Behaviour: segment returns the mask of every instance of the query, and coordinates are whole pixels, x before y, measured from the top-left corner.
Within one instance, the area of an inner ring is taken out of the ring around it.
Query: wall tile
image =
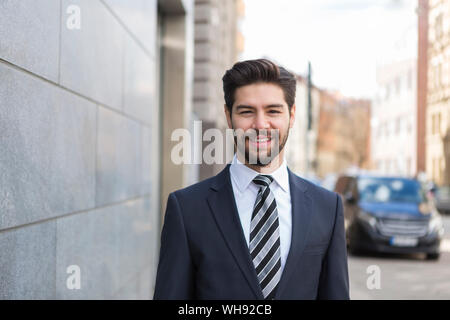
[[[142,127],[141,134],[141,151],[142,155],[141,172],[141,191],[140,191],[142,195],[151,193],[152,177],[152,166],[154,163],[153,159],[159,157],[159,151],[154,148],[152,144],[152,139],[151,135],[152,131],[151,129],[146,127]]]
[[[122,234],[117,234],[117,226],[116,221],[119,214],[119,207],[114,206],[103,209],[95,210],[60,218],[57,222],[57,246],[56,291],[58,299],[108,299],[120,286],[120,276],[118,268],[117,243]],[[68,289],[66,283],[68,278],[67,267],[76,264],[80,269],[81,289]]]
[[[146,266],[155,264],[150,253],[155,227],[151,223],[148,198],[124,202],[117,205],[65,217],[58,219],[57,226],[57,293],[59,299],[106,299],[113,298],[119,294],[123,288],[128,288],[125,298],[133,298],[137,292],[136,282],[130,283],[144,270]],[[66,267],[73,264],[78,265],[81,270],[81,290],[68,290],[66,286],[67,276]]]
[[[0,229],[19,225],[93,207],[95,198],[95,129],[96,109],[94,104],[31,76],[0,63],[0,130],[1,134],[0,145],[0,214]]]
[[[17,229],[7,230],[0,232],[0,242],[1,246],[0,255],[0,300],[7,299],[55,299],[55,276],[56,258],[55,254],[56,236],[55,221],[47,221],[47,222],[28,226]]]
[[[96,202],[97,206],[125,200],[139,195],[141,188],[141,127],[138,123],[123,116],[103,107],[99,107],[98,122],[96,189]]]
[[[0,58],[6,60],[31,72],[39,75],[54,82],[58,82],[59,58],[60,13],[60,1],[50,0],[23,0],[19,1],[9,0],[2,0],[0,3]]]
[[[124,85],[123,108],[125,113],[149,125],[150,125],[155,112],[155,108],[158,108],[156,96],[157,78],[155,72],[155,63],[153,59],[149,58],[141,48],[128,36],[126,36],[126,43],[124,63]]]
[[[67,8],[74,1],[62,0],[61,46],[61,85],[77,92],[110,107],[120,110],[122,109],[123,40],[124,32],[117,20],[99,0],[77,0],[81,15],[81,29],[68,29],[66,23],[69,16],[66,12]]]
[[[121,0],[102,0],[117,16],[126,26],[128,30],[132,33],[153,57],[155,56],[156,44],[157,16],[157,0],[129,0],[125,1]]]

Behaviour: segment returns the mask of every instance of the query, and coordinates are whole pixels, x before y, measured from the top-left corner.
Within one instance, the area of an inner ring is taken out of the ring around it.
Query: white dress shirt
[[[231,182],[240,220],[248,247],[250,234],[250,226],[253,209],[259,189],[252,181],[259,173],[246,166],[239,161],[235,154],[230,167]],[[291,198],[290,195],[289,178],[285,158],[281,166],[271,173],[263,173],[271,176],[275,179],[270,185],[270,189],[273,193],[275,198],[278,212],[279,222],[281,254],[281,270],[283,271],[289,251],[291,242],[292,224]]]

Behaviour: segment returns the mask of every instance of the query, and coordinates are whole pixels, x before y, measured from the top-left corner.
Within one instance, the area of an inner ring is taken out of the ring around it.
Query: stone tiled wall
[[[130,298],[145,299],[152,298],[160,228],[158,204],[158,168],[152,168],[152,160],[159,156],[153,151],[152,142],[159,139],[158,117],[151,117],[158,107],[157,60],[157,0],[20,0],[1,0],[0,5],[0,299],[125,299]],[[80,266],[81,289],[67,289],[67,268],[70,264]],[[71,4],[80,7],[81,30],[67,28],[68,8]]]

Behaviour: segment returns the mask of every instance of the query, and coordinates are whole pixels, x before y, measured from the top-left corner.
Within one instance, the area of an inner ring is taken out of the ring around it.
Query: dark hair
[[[231,69],[227,70],[222,79],[224,93],[225,103],[231,115],[231,113],[236,89],[243,86],[261,82],[272,83],[277,85],[284,91],[284,97],[290,111],[295,101],[296,85],[296,81],[295,76],[282,67],[266,59],[259,59],[255,60],[248,60],[235,63]]]

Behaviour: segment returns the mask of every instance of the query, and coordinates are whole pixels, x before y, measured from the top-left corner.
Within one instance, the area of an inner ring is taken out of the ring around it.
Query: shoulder
[[[213,182],[216,177],[212,177],[196,183],[178,190],[172,192],[171,195],[172,194],[180,201],[184,201],[188,200],[195,201],[206,196]]]
[[[341,197],[335,192],[328,190],[309,181],[296,175],[292,178],[297,182],[297,186],[301,186],[302,191],[310,202],[310,209],[313,213],[313,220],[321,224],[328,225],[331,230],[338,216],[343,214]]]
[[[290,172],[292,175],[292,179],[294,179],[296,183],[300,186],[303,191],[307,193],[310,198],[315,202],[336,206],[339,200],[339,195],[335,192],[324,188],[311,182],[306,179],[299,176],[292,172]]]
[[[181,189],[172,192],[168,195],[167,204],[168,202],[167,208],[177,211],[182,216],[187,228],[191,227],[200,221],[205,221],[209,216],[211,202],[208,198],[215,192],[212,190],[226,182],[226,176],[219,174]]]
[[[198,202],[199,200],[206,199],[210,193],[211,189],[217,189],[222,185],[229,180],[229,164],[219,173],[215,176],[206,179],[181,189],[175,191],[170,194],[175,196],[178,201],[185,202]]]

